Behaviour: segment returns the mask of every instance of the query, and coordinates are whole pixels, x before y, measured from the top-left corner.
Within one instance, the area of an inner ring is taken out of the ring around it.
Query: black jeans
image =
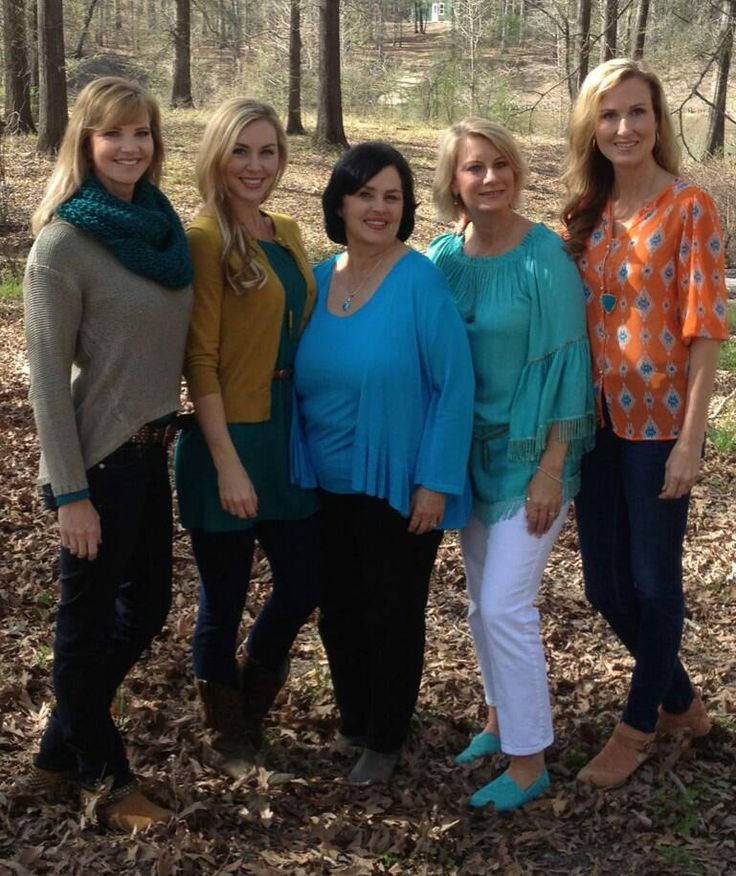
[[[109,711],[117,687],[163,625],[170,607],[172,566],[172,508],[165,447],[125,444],[87,472],[91,499],[101,518],[102,541],[95,561],[77,558],[62,548],[60,560],[60,593],[55,635],[53,677],[56,704],[43,735],[35,762],[38,767],[53,770],[78,769],[82,787],[93,790],[103,778],[111,777],[116,788],[132,779],[122,740]]]
[[[238,670],[235,656],[239,628],[249,585],[254,547],[257,538],[270,563],[273,579],[272,590],[251,629],[247,644],[248,656],[267,668],[277,670],[283,663],[300,629],[317,606],[319,597],[319,513],[302,520],[262,521],[249,530],[210,533],[197,529],[191,531],[192,546],[200,575],[199,609],[193,642],[193,662],[195,677],[232,687],[238,685]]]
[[[678,657],[684,620],[684,600],[682,582],[682,554],[688,514],[689,494],[674,500],[658,499],[664,481],[665,465],[675,440],[628,440],[617,437],[610,426],[598,429],[595,448],[582,459],[581,490],[575,501],[586,595],[592,606],[600,612],[635,660],[628,700],[623,715],[624,722],[642,732],[654,732],[660,703],[668,712],[683,713],[693,700],[693,692],[689,677]]]
[[[328,657],[343,733],[350,736],[366,736],[368,748],[385,753],[399,749],[406,739],[418,694],[423,666],[425,635],[425,611],[431,573],[443,531],[434,531],[418,536],[408,532],[408,521],[383,500],[363,495],[341,495],[323,492],[323,580],[319,630]]]

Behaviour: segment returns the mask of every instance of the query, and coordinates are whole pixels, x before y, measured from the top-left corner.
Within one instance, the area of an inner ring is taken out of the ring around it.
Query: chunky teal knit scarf
[[[127,202],[110,194],[93,174],[89,174],[75,195],[57,209],[55,215],[95,237],[106,248],[129,270],[169,288],[182,288],[192,282],[193,274],[186,238],[180,219],[164,194],[144,177],[136,184],[132,202]]]

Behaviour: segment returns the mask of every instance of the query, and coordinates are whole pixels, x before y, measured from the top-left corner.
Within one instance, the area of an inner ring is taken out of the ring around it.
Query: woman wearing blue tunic
[[[262,721],[288,674],[288,652],[301,626],[316,607],[319,577],[317,498],[315,492],[292,485],[289,478],[288,450],[293,394],[291,375],[297,344],[314,302],[314,282],[296,221],[287,216],[262,210],[262,205],[278,183],[287,164],[287,140],[273,108],[249,98],[233,98],[218,107],[207,126],[197,159],[197,179],[205,207],[187,231],[194,269],[194,305],[184,368],[198,423],[182,434],[176,453],[176,473],[182,523],[189,530],[201,580],[198,615],[193,644],[194,673],[211,737],[210,763],[236,779],[248,769],[254,749],[262,743]],[[269,559],[274,585],[249,634],[243,667],[235,659],[256,538]]]
[[[294,432],[292,474],[299,485],[321,487],[323,522],[323,571],[319,629],[327,652],[340,716],[342,741],[363,749],[349,777],[353,781],[389,781],[398,761],[418,695],[424,652],[424,615],[431,571],[444,528],[464,526],[470,507],[467,466],[472,420],[472,367],[467,340],[444,277],[426,258],[404,244],[414,228],[415,205],[411,171],[402,155],[385,143],[366,143],[349,150],[336,165],[322,199],[328,236],[348,249],[316,267],[318,294],[314,314],[301,342],[295,365],[295,383],[300,415]]]
[[[502,751],[511,757],[508,770],[471,796],[470,804],[478,808],[491,803],[496,810],[515,809],[540,795],[550,785],[543,754],[554,738],[538,612],[535,603],[546,562],[579,485],[580,458],[594,432],[593,403],[582,287],[575,267],[563,250],[561,240],[542,224],[533,224],[516,211],[527,169],[514,138],[501,126],[481,119],[467,119],[451,127],[442,137],[433,195],[442,218],[461,222],[462,233],[441,235],[430,246],[429,255],[447,277],[470,342],[476,380],[474,425],[470,464],[474,503],[472,520],[460,536],[469,594],[469,620],[482,674],[488,708],[486,726],[457,758],[459,764]]]

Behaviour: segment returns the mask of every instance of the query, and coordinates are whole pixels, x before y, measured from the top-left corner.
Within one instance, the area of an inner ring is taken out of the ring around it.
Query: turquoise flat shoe
[[[476,808],[481,808],[491,803],[496,811],[505,811],[518,809],[538,797],[550,787],[550,779],[546,767],[532,785],[525,789],[520,788],[514,779],[505,773],[480,789],[469,798],[469,806]]]
[[[473,737],[469,745],[459,754],[455,757],[455,763],[459,765],[468,764],[479,758],[499,753],[501,749],[499,737],[495,734],[488,731],[483,731]]]

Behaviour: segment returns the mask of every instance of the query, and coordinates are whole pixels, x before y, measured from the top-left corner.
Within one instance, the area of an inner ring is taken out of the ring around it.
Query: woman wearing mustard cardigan
[[[297,224],[290,217],[264,211],[261,206],[278,184],[287,163],[287,140],[273,108],[252,99],[233,98],[218,107],[206,128],[197,161],[197,181],[205,205],[187,232],[195,273],[195,301],[187,348],[186,375],[197,424],[183,434],[177,448],[176,469],[182,524],[189,529],[201,579],[198,616],[193,643],[194,672],[211,738],[211,763],[235,778],[243,774],[262,740],[262,721],[288,676],[288,653],[297,633],[317,605],[317,500],[313,491],[293,486],[289,481],[288,450],[292,397],[292,365],[297,343],[314,302],[314,283]],[[270,560],[274,586],[250,631],[244,665],[237,664],[236,651],[256,538]]]

